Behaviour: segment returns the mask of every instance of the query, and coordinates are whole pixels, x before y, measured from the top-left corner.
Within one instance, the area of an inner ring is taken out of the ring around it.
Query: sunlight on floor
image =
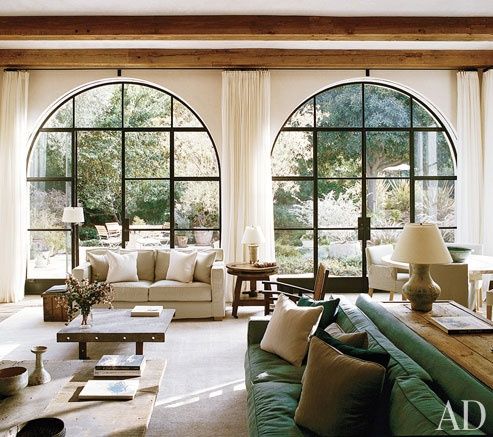
[[[8,344],[2,343],[4,344],[0,344],[0,359],[2,359],[7,355],[13,351],[20,346],[20,344],[12,343]]]

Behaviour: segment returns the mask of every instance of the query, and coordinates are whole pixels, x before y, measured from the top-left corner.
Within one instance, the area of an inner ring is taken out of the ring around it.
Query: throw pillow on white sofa
[[[192,282],[194,273],[196,260],[197,256],[197,252],[188,253],[180,252],[175,250],[171,250],[170,254],[170,258],[168,270],[166,276],[166,280],[174,280],[179,282],[188,283]]]
[[[216,251],[198,251],[197,255],[194,273],[193,280],[197,282],[201,282],[211,284],[211,269],[216,257]]]
[[[122,255],[108,251],[106,255],[109,264],[108,273],[106,280],[107,283],[122,282],[135,282],[139,280],[137,272],[137,259],[138,253],[135,252]]]

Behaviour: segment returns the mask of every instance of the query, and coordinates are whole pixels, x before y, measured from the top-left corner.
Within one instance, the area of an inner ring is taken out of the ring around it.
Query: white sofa
[[[110,250],[121,253],[130,252],[138,252],[137,265],[137,270],[139,281],[113,283],[114,295],[113,307],[118,308],[132,308],[136,305],[161,305],[165,308],[175,309],[175,318],[213,318],[221,321],[225,314],[225,295],[224,290],[225,272],[222,249],[198,249],[216,252],[216,259],[211,268],[210,283],[200,282],[183,283],[165,279],[169,264],[170,249],[125,250],[121,249],[95,248],[87,251],[85,262],[73,269],[72,274],[76,279],[101,280],[106,278],[95,278],[89,260],[89,254],[92,253],[101,255]],[[172,249],[187,252],[191,249]]]

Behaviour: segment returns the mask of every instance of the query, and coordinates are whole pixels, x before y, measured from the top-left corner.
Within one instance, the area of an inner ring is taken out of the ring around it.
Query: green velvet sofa
[[[367,435],[381,436],[394,435],[493,435],[493,391],[484,385],[423,340],[389,313],[385,314],[378,305],[365,295],[360,295],[355,306],[341,299],[336,321],[346,332],[367,331],[369,336],[369,348],[373,350],[386,351],[390,356],[385,383],[379,405],[375,405],[375,423]],[[305,366],[297,368],[275,355],[260,349],[260,343],[268,322],[268,317],[257,317],[250,320],[248,328],[248,344],[245,360],[245,378],[247,394],[249,436],[314,436],[311,432],[298,426],[294,421],[294,416],[301,392],[301,380]],[[479,408],[470,407],[469,423],[465,425],[461,415],[464,399],[482,402],[486,410],[486,419],[479,430],[464,430],[468,426],[473,429],[481,420]],[[454,430],[453,420],[442,421],[442,430],[436,430],[442,418],[447,400],[453,408],[458,429]]]

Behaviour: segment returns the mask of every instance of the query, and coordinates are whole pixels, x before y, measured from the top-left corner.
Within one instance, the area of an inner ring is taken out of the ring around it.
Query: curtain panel
[[[0,172],[2,179],[0,194],[0,228],[2,232],[2,242],[0,246],[0,302],[18,302],[24,297],[24,286],[26,274],[27,224],[26,168],[27,112],[27,104],[29,73],[21,71],[4,71],[3,76],[0,101]]]
[[[462,71],[457,73],[457,131],[458,135],[457,154],[457,183],[456,187],[457,231],[456,241],[477,244],[482,243],[482,221],[483,193],[483,155],[482,146],[480,88],[478,73],[470,71]]]
[[[247,253],[241,242],[244,230],[247,225],[257,225],[261,227],[266,240],[259,248],[259,259],[264,260],[275,260],[273,214],[272,182],[270,160],[270,73],[266,71],[223,71],[222,76],[222,182],[223,204],[222,242],[225,253],[226,262],[247,261]],[[232,281],[228,274],[226,285],[226,297],[229,302],[232,298]]]
[[[484,169],[483,200],[482,204],[483,208],[483,235],[484,253],[493,257],[493,163],[493,70],[490,69],[483,74],[482,89],[483,128],[483,143]]]

